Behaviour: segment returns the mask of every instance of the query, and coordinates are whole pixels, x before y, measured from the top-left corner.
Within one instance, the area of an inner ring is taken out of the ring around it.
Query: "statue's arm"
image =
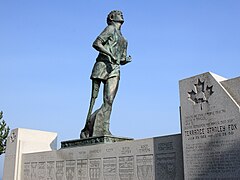
[[[106,55],[110,57],[112,60],[116,60],[116,58],[112,55],[113,54],[109,52],[103,45],[104,41],[99,37],[93,42],[93,45],[92,45],[94,49],[95,49],[101,53]]]
[[[121,59],[120,64],[123,65],[124,65],[132,61],[132,57],[129,55],[127,58],[127,46],[128,44],[126,40],[124,51],[122,55],[123,58]]]

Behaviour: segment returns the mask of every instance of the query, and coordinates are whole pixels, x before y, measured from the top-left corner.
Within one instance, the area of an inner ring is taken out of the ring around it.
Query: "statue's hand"
[[[126,57],[126,62],[131,62],[132,61],[132,57],[129,55],[130,56]]]
[[[121,60],[120,63],[122,65],[124,65],[132,61],[132,58],[129,54],[129,56]]]

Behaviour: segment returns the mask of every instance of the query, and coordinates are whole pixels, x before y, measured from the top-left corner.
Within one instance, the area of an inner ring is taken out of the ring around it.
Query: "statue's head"
[[[121,11],[117,10],[114,10],[110,12],[107,17],[107,24],[110,25],[113,23],[111,22],[121,22],[123,25],[124,21],[123,14]]]

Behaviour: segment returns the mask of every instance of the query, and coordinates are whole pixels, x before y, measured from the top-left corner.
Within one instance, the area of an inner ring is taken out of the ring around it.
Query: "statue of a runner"
[[[121,31],[121,27],[124,22],[123,15],[121,11],[114,10],[109,13],[107,17],[107,23],[108,25],[103,31],[96,39],[93,43],[93,47],[99,52],[99,54],[94,65],[91,76],[92,82],[92,91],[90,103],[85,126],[83,130],[81,131],[80,138],[86,138],[96,136],[111,135],[111,132],[109,130],[109,125],[110,117],[112,109],[112,105],[117,92],[120,78],[120,65],[124,65],[131,62],[131,56],[127,56],[127,41],[122,35]],[[103,93],[103,103],[101,107],[93,113],[92,112],[95,101],[98,95],[101,82],[104,86]]]

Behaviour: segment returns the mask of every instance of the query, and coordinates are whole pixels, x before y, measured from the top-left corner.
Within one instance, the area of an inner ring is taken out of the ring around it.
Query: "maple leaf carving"
[[[193,90],[190,92],[188,92],[189,96],[189,100],[190,98],[193,102],[197,103],[201,103],[208,102],[209,97],[214,93],[213,88],[213,86],[207,86],[205,90],[205,84],[203,80],[202,82],[199,78],[198,81],[195,85],[194,83],[194,90]]]

